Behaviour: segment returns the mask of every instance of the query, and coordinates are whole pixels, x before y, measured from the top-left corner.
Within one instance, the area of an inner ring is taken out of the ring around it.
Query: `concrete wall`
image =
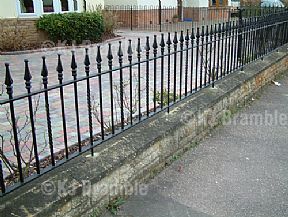
[[[43,41],[48,40],[48,35],[44,32],[36,29],[36,22],[38,18],[26,18],[18,19],[12,18],[10,19],[5,19],[5,23],[2,27],[1,31],[14,31],[15,27],[20,32],[17,34],[23,36],[23,40],[22,42],[25,46],[26,47],[34,46],[34,45],[38,47]]]
[[[16,6],[16,1],[14,0],[1,0],[0,3],[0,18],[14,18],[18,16]]]
[[[273,80],[277,74],[287,72],[288,68],[288,55],[287,50],[288,44],[267,56],[245,67],[243,71],[237,71],[233,73],[216,83],[215,88],[206,88],[182,101],[172,108],[169,114],[162,112],[154,116],[148,120],[126,131],[95,148],[93,158],[89,153],[83,154],[62,165],[3,197],[0,198],[0,216],[19,216],[24,217],[29,216],[40,217],[83,217],[98,216],[97,212],[118,196],[124,197],[130,195],[134,192],[140,194],[145,192],[145,187],[140,184],[154,176],[173,161],[173,156],[181,154],[193,147],[213,129],[225,120],[248,100],[258,91]]]

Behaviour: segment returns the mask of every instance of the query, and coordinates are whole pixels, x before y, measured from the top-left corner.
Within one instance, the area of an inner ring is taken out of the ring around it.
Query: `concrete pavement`
[[[288,102],[288,76],[286,75],[280,80],[281,86],[273,85],[266,88],[258,99],[234,116],[232,120],[217,129],[197,147],[187,152],[180,160],[176,161],[149,183],[147,195],[136,195],[129,198],[124,205],[120,207],[119,216],[132,217],[231,217],[283,217],[288,216]],[[105,217],[112,216],[106,212]]]

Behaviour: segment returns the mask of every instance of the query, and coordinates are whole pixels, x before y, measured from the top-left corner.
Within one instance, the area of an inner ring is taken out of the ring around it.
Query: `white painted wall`
[[[21,13],[20,4],[19,5],[19,0],[0,0],[0,18],[35,18],[39,17],[44,14],[43,13],[43,7],[42,0],[33,0],[34,8],[34,13]],[[55,13],[62,13],[61,10],[61,5],[60,0],[53,0],[54,8]],[[83,0],[78,0],[78,12],[82,12],[83,10],[84,5],[83,4]],[[70,11],[74,11],[73,0],[68,0],[69,2],[69,7]],[[100,0],[91,0],[94,1],[102,1]]]
[[[138,0],[138,5],[158,6],[159,4],[159,0]],[[176,7],[177,5],[177,0],[161,0],[161,5],[164,7]]]
[[[103,9],[104,5],[104,0],[86,0],[86,4],[87,10],[92,10],[98,7],[102,7]],[[83,2],[82,0],[81,2]]]
[[[183,6],[186,7],[209,7],[209,0],[183,0]]]
[[[17,15],[16,2],[13,0],[0,0],[0,18],[13,18],[17,17]]]
[[[106,6],[112,5],[115,6],[131,5],[144,6],[152,6],[154,7],[159,5],[159,0],[120,0],[104,0],[105,7]],[[162,6],[167,7],[176,7],[177,5],[177,0],[161,0]],[[92,1],[96,1],[94,0],[89,0]]]
[[[104,0],[105,7],[106,6],[123,6],[132,5],[136,5],[134,6],[138,5],[138,1],[136,0]]]

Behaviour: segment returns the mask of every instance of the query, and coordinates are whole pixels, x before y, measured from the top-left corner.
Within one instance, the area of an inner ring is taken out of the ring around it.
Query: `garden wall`
[[[48,39],[48,36],[44,32],[37,30],[36,25],[37,18],[14,19],[13,18],[9,19],[1,19],[0,22],[0,28],[2,33],[5,32],[15,32],[14,36],[16,39],[18,35],[19,40],[16,41],[20,41],[21,38],[22,43],[24,43],[26,47],[30,45],[38,45],[42,43],[44,41]],[[11,37],[10,39],[13,40]]]

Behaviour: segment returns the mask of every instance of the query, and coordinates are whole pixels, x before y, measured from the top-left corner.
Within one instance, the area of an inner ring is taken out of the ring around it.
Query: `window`
[[[44,13],[50,12],[54,12],[54,9],[53,0],[43,0],[43,9]]]
[[[20,4],[20,12],[23,13],[34,13],[34,7],[33,0],[19,0]]]
[[[78,11],[78,4],[77,0],[73,0],[74,4],[74,11]]]
[[[46,13],[60,13],[71,12],[76,11],[76,12],[84,10],[81,8],[79,8],[79,0],[15,0],[17,5],[17,12],[20,18],[21,17],[39,17]]]
[[[60,0],[61,2],[61,10],[64,11],[69,11],[68,0]]]

